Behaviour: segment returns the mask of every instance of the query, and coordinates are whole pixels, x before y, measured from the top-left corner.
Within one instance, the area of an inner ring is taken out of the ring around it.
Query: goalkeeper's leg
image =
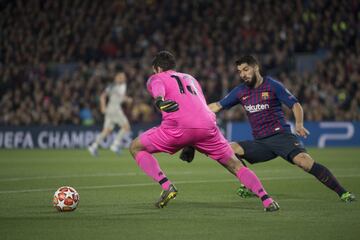
[[[140,141],[138,137],[132,141],[130,148],[130,151],[136,161],[136,162],[143,172],[154,180],[160,184],[163,190],[168,190],[171,184],[171,183],[167,178],[163,171],[161,169],[157,160],[152,154],[148,152],[144,146],[143,146]]]
[[[159,208],[162,208],[167,205],[170,200],[175,198],[178,192],[176,188],[166,176],[163,170],[161,169],[157,160],[152,154],[158,152],[164,152],[173,153],[178,151],[174,142],[179,140],[171,136],[171,134],[167,134],[165,129],[161,129],[161,127],[156,127],[158,128],[153,128],[147,131],[142,134],[132,142],[130,147],[130,151],[142,171],[160,185],[163,190],[158,201],[156,201],[155,206]]]
[[[240,161],[237,159],[235,155],[233,155],[229,160],[222,164],[228,169],[228,170],[236,176],[243,185],[258,197],[262,201],[264,208],[265,211],[275,211],[279,210],[279,206],[267,193],[261,182],[258,178],[255,173],[248,168],[242,165]]]
[[[269,149],[265,146],[258,142],[254,141],[244,141],[240,142],[233,142],[230,144],[237,157],[246,168],[248,166],[247,165],[243,159],[245,156],[247,161],[251,164],[254,164],[270,160],[275,158],[277,155],[275,154]],[[242,184],[241,184],[239,188],[237,189],[236,194],[243,198],[249,198],[257,196],[249,189]]]
[[[256,175],[248,168],[243,165],[236,157],[230,145],[221,133],[219,129],[217,127],[211,131],[204,131],[202,134],[204,137],[202,141],[196,143],[195,147],[200,151],[206,154],[213,159],[217,161],[229,170],[233,174],[239,179],[239,181],[259,197],[261,200],[264,207],[265,211],[275,211],[279,209],[278,204],[269,196]]]

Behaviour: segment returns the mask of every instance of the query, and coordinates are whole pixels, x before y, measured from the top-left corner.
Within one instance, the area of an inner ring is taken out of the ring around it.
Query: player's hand
[[[106,107],[101,107],[100,110],[102,114],[105,114],[106,112]]]
[[[302,137],[306,138],[310,133],[303,125],[304,124],[296,124],[295,127],[296,134]]]
[[[177,102],[170,100],[165,100],[161,97],[157,97],[155,101],[155,105],[157,106],[159,110],[164,111],[169,113],[170,112],[174,112],[179,110],[179,106]]]
[[[187,146],[189,147],[184,147],[180,155],[180,159],[189,163],[193,161],[195,154],[195,148],[191,146]]]
[[[215,102],[208,105],[208,106],[212,112],[216,113],[220,111],[222,108],[220,104],[218,103],[220,102]]]

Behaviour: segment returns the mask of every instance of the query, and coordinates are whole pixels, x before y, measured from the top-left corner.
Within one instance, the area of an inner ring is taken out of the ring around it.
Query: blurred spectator
[[[83,106],[81,107],[79,112],[79,116],[81,120],[82,125],[89,126],[94,124],[94,121],[90,107],[91,106],[87,103],[81,105]]]
[[[0,125],[65,124],[90,124],[102,122],[102,116],[99,111],[98,97],[106,84],[112,81],[117,65],[122,64],[129,78],[128,93],[135,100],[126,109],[131,122],[147,122],[155,120],[158,116],[152,105],[150,96],[146,93],[145,82],[151,71],[149,64],[153,55],[159,50],[167,49],[175,53],[178,59],[178,69],[192,74],[200,81],[209,102],[218,100],[240,82],[232,62],[241,55],[252,52],[259,57],[265,70],[281,81],[297,96],[304,106],[306,120],[360,120],[360,71],[359,2],[355,0],[336,1],[326,0],[308,1],[304,0],[288,1],[263,0],[259,1],[239,1],[235,0],[219,1],[202,0],[176,1],[157,0],[137,1],[95,0],[91,1],[69,0],[56,1],[44,0],[27,1],[23,0],[9,1],[0,2],[1,18],[0,51]],[[315,71],[310,73],[295,72],[294,57],[300,53],[324,53],[329,56],[317,65]],[[241,109],[235,108],[220,115],[226,120],[244,120],[245,114]]]

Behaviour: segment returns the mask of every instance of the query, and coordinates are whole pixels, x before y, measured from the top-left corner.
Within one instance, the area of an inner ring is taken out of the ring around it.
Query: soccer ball
[[[63,212],[73,211],[76,209],[79,202],[79,195],[75,189],[69,186],[63,186],[58,189],[55,193],[53,199],[53,205],[58,211]]]

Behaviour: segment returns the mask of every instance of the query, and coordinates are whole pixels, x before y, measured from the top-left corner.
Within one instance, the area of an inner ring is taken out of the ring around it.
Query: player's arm
[[[298,101],[296,97],[287,89],[284,86],[284,85],[278,82],[274,82],[273,85],[275,87],[275,91],[277,96],[282,103],[283,103],[292,110],[295,118],[295,128],[296,134],[305,138],[310,134],[308,130],[304,127],[303,122],[303,110],[301,105]]]
[[[154,79],[150,78],[148,82],[148,88],[154,99],[155,99],[154,102],[157,108],[161,111],[170,112],[174,112],[179,110],[179,106],[177,102],[170,100],[166,100],[164,99],[165,93],[165,87],[161,79],[156,78]]]
[[[166,100],[163,98],[165,97],[159,96],[155,98],[155,104],[159,110],[164,111],[169,113],[170,112],[174,112],[179,110],[179,107],[178,103],[172,100]]]
[[[100,96],[100,109],[101,113],[105,114],[106,110],[106,100],[107,94],[105,90]]]
[[[300,103],[299,104],[298,102],[293,105],[292,110],[294,114],[295,120],[295,128],[296,132],[298,135],[306,138],[310,133],[304,126],[303,123],[303,109]]]
[[[240,87],[236,87],[227,95],[222,99],[220,101],[209,104],[208,106],[212,112],[216,113],[223,109],[228,109],[232,107],[240,102],[238,96],[239,90],[240,92]]]
[[[133,98],[129,96],[126,95],[127,89],[127,85],[125,84],[124,83],[120,89],[120,93],[119,91],[120,96],[124,96],[123,98],[123,102],[125,102],[127,104],[132,104],[133,102]]]

